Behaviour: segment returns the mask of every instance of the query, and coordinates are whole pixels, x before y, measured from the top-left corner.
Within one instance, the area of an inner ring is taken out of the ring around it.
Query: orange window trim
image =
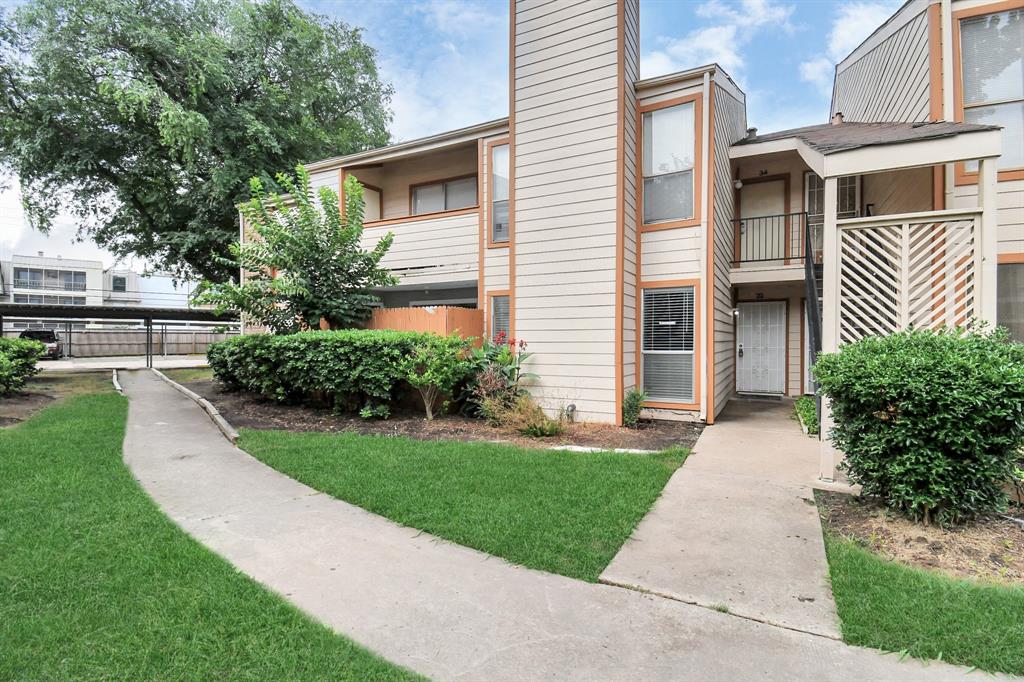
[[[639,105],[636,117],[636,173],[637,183],[636,192],[638,232],[643,232],[699,226],[701,222],[701,206],[697,198],[699,194],[702,180],[701,164],[703,139],[702,122],[702,105],[703,97],[701,92],[640,106]],[[694,215],[687,219],[649,223],[643,223],[643,114],[665,108],[691,103],[694,103],[694,122],[695,132],[693,180],[694,186]]]
[[[964,122],[962,67],[960,43],[960,22],[964,19],[1015,9],[1024,9],[1024,0],[1007,0],[961,10],[952,13],[953,85],[954,118],[955,122]],[[966,171],[965,164],[960,162],[954,166],[955,186],[978,184],[978,173]],[[1024,180],[1024,167],[999,170],[997,175],[998,181]]]
[[[997,255],[997,264],[1024,264],[1024,252],[1019,253],[1005,253]]]
[[[486,183],[488,194],[485,227],[486,245],[488,249],[503,248],[509,248],[510,241],[498,242],[492,241],[493,229],[492,231],[493,212],[491,209],[493,205],[493,201],[490,197],[492,189],[490,181],[493,176],[493,149],[496,147],[509,145],[509,137],[506,137],[487,142],[485,146],[485,151],[487,162]],[[510,150],[509,165],[511,174],[511,166],[513,161],[511,157],[511,146]],[[511,240],[511,208],[510,211],[510,222],[509,231]],[[482,186],[482,182],[478,182],[478,186]],[[483,207],[483,200],[479,201]],[[510,193],[510,206],[511,204],[511,191]]]
[[[505,296],[510,298],[510,338],[512,338],[511,331],[511,295],[508,289],[502,290],[492,290],[487,292],[486,301],[486,306],[484,312],[484,332],[488,339],[493,339],[493,331],[491,328],[491,312],[493,309],[493,298],[498,297]]]
[[[638,281],[636,306],[637,314],[637,321],[635,333],[635,369],[637,376],[637,385],[642,388],[642,294],[645,289],[688,287],[694,287],[694,347],[693,356],[695,364],[693,394],[696,398],[695,402],[687,403],[679,403],[656,401],[644,401],[644,407],[656,409],[673,409],[699,411],[701,407],[700,394],[702,377],[699,368],[699,361],[701,354],[700,306],[703,304],[701,300],[701,282],[700,278],[655,281]]]

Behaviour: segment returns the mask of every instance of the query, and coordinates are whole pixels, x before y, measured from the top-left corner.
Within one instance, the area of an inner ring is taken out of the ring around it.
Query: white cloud
[[[790,20],[794,10],[793,6],[780,4],[771,0],[740,0],[734,3],[723,0],[709,0],[696,8],[697,16],[713,21],[710,25],[694,29],[681,38],[661,36],[656,39],[658,48],[641,56],[641,77],[649,77],[715,62],[740,81],[746,64],[743,49],[760,31],[770,28],[789,32],[793,30]]]
[[[33,255],[40,251],[52,256],[61,255],[65,257],[101,260],[108,266],[114,264],[114,257],[107,251],[97,246],[91,241],[78,241],[77,223],[73,215],[61,214],[56,217],[49,233],[44,234],[33,229],[25,217],[21,202],[21,194],[16,182],[12,182],[9,178],[1,178],[0,187],[7,187],[0,191],[0,259],[8,259],[12,254]]]
[[[819,57],[811,60],[802,62],[799,66],[799,71],[801,80],[815,85],[820,93],[825,96],[831,95],[832,83],[834,75],[834,62],[830,58],[824,57]]]
[[[823,95],[831,94],[834,71],[834,65],[843,59],[890,17],[900,3],[895,0],[881,0],[873,2],[857,2],[850,4],[840,4],[833,19],[825,50],[800,64],[800,79],[815,85]]]

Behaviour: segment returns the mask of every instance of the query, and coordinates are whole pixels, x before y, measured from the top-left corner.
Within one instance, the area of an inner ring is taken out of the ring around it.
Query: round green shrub
[[[395,388],[406,379],[402,361],[435,335],[385,330],[346,329],[329,331],[310,331],[287,335],[248,334],[210,345],[207,354],[213,375],[229,388],[248,391],[276,401],[293,403],[310,400],[330,404],[339,409],[354,411],[369,403],[387,403],[395,398]]]
[[[1003,330],[986,333],[912,330],[884,337],[871,337],[843,346],[839,352],[820,355],[813,372],[830,403],[835,426],[829,434],[837,447],[845,453],[845,468],[853,482],[861,485],[865,494],[879,497],[886,505],[919,520],[957,523],[977,515],[1003,510],[1008,502],[1005,488],[1024,445],[1024,345],[1011,343]]]
[[[22,387],[29,378],[39,372],[38,359],[43,355],[45,348],[40,342],[29,339],[0,338],[0,396],[10,393]]]

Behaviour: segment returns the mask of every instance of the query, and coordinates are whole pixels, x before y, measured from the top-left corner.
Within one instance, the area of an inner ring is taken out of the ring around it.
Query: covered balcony
[[[997,184],[996,167],[1001,145],[999,127],[959,123],[844,123],[840,117],[833,123],[760,136],[753,135],[731,147],[730,155],[738,172],[733,284],[742,287],[745,282],[803,280],[811,364],[818,350],[829,351],[866,336],[890,334],[908,328],[970,327],[996,321]],[[977,161],[979,169],[978,195],[974,204],[947,208],[944,177],[951,163]],[[831,481],[838,455],[827,440],[822,441],[821,478]],[[823,412],[823,434],[830,427],[827,407]],[[757,189],[743,194],[748,185]],[[794,203],[802,210],[790,211]]]
[[[491,134],[500,134],[507,126],[502,120],[439,135],[308,165],[314,185],[343,186],[346,177],[353,176],[363,185],[365,202],[364,245],[372,248],[385,234],[393,233],[394,241],[383,263],[399,277],[400,285],[392,293],[411,300],[444,300],[457,293],[461,303],[471,289],[475,292],[479,275],[481,180],[481,137]]]

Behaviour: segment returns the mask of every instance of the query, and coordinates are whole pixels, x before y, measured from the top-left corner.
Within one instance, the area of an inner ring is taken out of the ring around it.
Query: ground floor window
[[[491,297],[490,324],[490,333],[492,339],[496,339],[502,335],[507,338],[510,334],[510,300],[508,295],[496,295]]]
[[[642,328],[641,343],[643,388],[651,401],[694,403],[695,349],[695,292],[693,286],[664,288],[648,288],[643,291],[642,304]]]
[[[1006,263],[998,265],[997,276],[997,323],[1009,329],[1011,336],[1015,341],[1024,343],[1024,263]]]

